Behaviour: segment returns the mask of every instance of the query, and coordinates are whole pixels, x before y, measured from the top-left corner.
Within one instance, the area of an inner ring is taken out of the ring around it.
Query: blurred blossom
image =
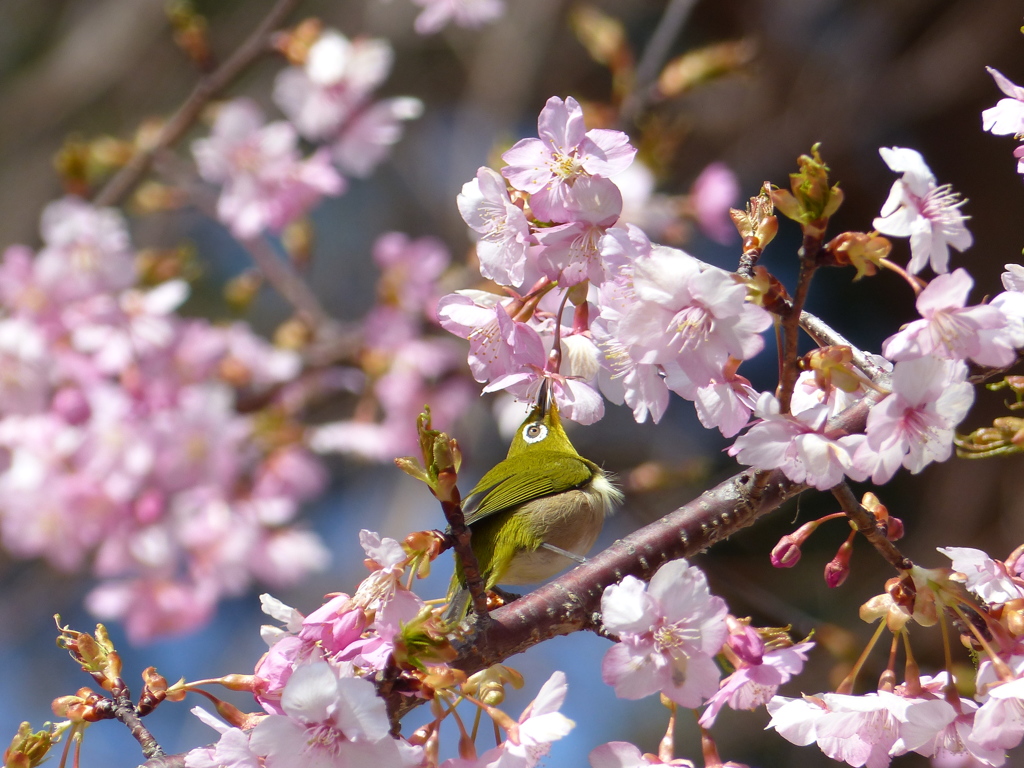
[[[209,182],[223,185],[217,205],[218,218],[239,238],[252,238],[267,230],[278,232],[291,222],[306,214],[324,195],[338,195],[344,190],[344,180],[331,165],[328,150],[320,149],[304,160],[300,156],[296,128],[288,122],[279,121],[264,125],[263,113],[251,100],[240,98],[223,105],[220,109],[209,137],[194,141],[192,148],[201,176]]]
[[[373,101],[373,92],[388,78],[395,54],[387,40],[362,38],[351,41],[335,29],[327,29],[310,48],[304,66],[286,68],[277,75],[274,88],[274,100],[304,139],[321,144],[343,173],[356,177],[367,177],[402,136],[402,122],[418,118],[424,107],[419,99],[404,96]]]
[[[433,34],[451,22],[458,26],[476,29],[504,15],[505,5],[503,0],[412,0],[414,4],[421,6],[423,10],[415,20],[415,31],[422,35]]]
[[[735,174],[725,163],[715,162],[708,165],[700,174],[694,183],[691,192],[691,201],[698,224],[704,234],[717,242],[727,245],[735,242],[738,237],[737,230],[729,215],[729,209],[734,206],[740,195],[740,184]]]
[[[88,608],[102,618],[123,621],[133,642],[189,630],[207,621],[221,597],[240,593],[256,578],[277,586],[290,584],[326,563],[327,551],[313,535],[288,529],[300,503],[320,493],[327,477],[306,447],[292,440],[271,444],[260,439],[258,420],[235,410],[236,386],[253,393],[280,384],[298,373],[299,361],[294,353],[276,350],[242,322],[222,327],[182,317],[175,312],[189,293],[185,282],[173,279],[142,291],[134,286],[133,255],[124,222],[118,213],[70,198],[49,205],[43,215],[44,248],[35,260],[25,247],[9,247],[0,263],[0,296],[7,314],[0,322],[0,362],[5,367],[0,390],[0,446],[6,459],[0,466],[0,534],[6,550],[20,557],[43,557],[62,570],[90,566],[100,582],[87,599]],[[64,281],[54,278],[59,263],[66,272]]]

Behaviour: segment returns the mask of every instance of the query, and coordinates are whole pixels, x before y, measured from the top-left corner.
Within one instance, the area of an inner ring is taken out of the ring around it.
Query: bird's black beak
[[[540,412],[541,416],[546,416],[550,407],[550,389],[551,383],[548,378],[542,378],[537,398],[536,405]]]

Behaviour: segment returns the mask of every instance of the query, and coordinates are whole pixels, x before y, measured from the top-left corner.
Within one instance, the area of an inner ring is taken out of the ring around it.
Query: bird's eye
[[[522,434],[524,440],[528,443],[533,444],[541,441],[547,436],[548,431],[545,425],[538,423],[532,423],[524,427]]]

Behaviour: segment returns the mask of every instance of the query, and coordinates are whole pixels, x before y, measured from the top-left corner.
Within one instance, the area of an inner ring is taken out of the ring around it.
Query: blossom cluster
[[[402,122],[420,116],[423,104],[413,97],[395,97],[374,101],[373,92],[387,78],[394,58],[390,44],[381,39],[350,40],[334,29],[321,32],[305,53],[301,64],[287,67],[278,73],[272,95],[287,119],[266,123],[261,109],[249,99],[239,98],[220,106],[209,137],[196,140],[192,148],[201,177],[221,187],[216,215],[238,238],[253,238],[266,231],[277,232],[307,213],[325,195],[339,195],[346,187],[345,176],[368,177],[402,135]],[[318,145],[309,157],[301,157],[300,138]]]
[[[133,247],[122,215],[70,197],[48,204],[41,218],[42,249],[10,246],[0,262],[0,366],[0,528],[5,549],[20,557],[42,557],[64,571],[78,570],[89,564],[100,583],[87,597],[88,607],[99,616],[123,620],[134,641],[195,627],[207,620],[221,596],[241,593],[255,578],[272,585],[289,585],[326,562],[327,553],[315,535],[290,527],[300,503],[320,493],[326,480],[323,468],[301,443],[256,413],[239,413],[238,399],[261,394],[293,377],[301,366],[297,354],[273,348],[242,322],[221,326],[175,313],[188,294],[188,284],[176,278],[147,288],[137,285]]]
[[[802,745],[816,743],[829,757],[854,765],[886,766],[893,756],[914,752],[950,764],[1004,766],[1007,752],[1024,741],[1024,725],[1019,714],[1024,706],[1024,656],[1018,611],[1024,595],[1024,573],[1021,547],[1001,562],[974,548],[949,547],[938,549],[952,560],[952,569],[917,570],[913,580],[920,588],[916,605],[911,612],[885,595],[868,602],[861,614],[884,618],[891,629],[897,629],[912,617],[923,624],[934,620],[934,613],[920,606],[933,598],[938,604],[971,606],[984,619],[989,639],[976,634],[972,641],[980,656],[973,700],[960,695],[947,671],[934,676],[919,676],[908,666],[908,677],[902,685],[887,685],[867,694],[826,693],[798,698],[775,697],[768,703],[772,727],[789,741]]]
[[[967,381],[967,363],[993,367],[1009,366],[1024,343],[1024,295],[1012,287],[981,306],[966,303],[973,281],[963,268],[949,273],[949,249],[965,250],[972,242],[957,194],[938,182],[919,153],[907,148],[882,148],[882,158],[900,175],[874,224],[879,233],[910,238],[912,274],[929,265],[939,274],[919,294],[916,305],[922,317],[888,339],[876,364],[891,371],[892,391],[872,409],[865,435],[826,436],[827,420],[874,388],[845,361],[843,376],[856,383],[839,388],[819,372],[805,371],[785,413],[772,393],[757,392],[737,368],[763,350],[762,332],[772,325],[771,315],[756,303],[752,286],[730,273],[702,263],[685,252],[651,244],[643,231],[621,220],[622,196],[614,178],[627,170],[635,154],[624,133],[585,128],[582,108],[574,99],[551,98],[540,114],[537,139],[522,139],[502,156],[507,165],[499,172],[483,166],[457,200],[464,219],[476,235],[481,275],[506,288],[506,296],[473,289],[442,297],[438,311],[442,326],[469,341],[469,365],[485,392],[505,389],[519,398],[530,399],[542,378],[550,379],[562,414],[581,423],[591,423],[603,417],[605,398],[630,405],[638,421],[663,416],[671,390],[694,403],[701,422],[731,438],[749,426],[729,450],[740,462],[765,469],[780,469],[791,479],[825,490],[847,477],[884,484],[901,466],[913,472],[951,455],[954,431],[973,403],[973,388]]]
[[[268,715],[256,717],[255,727],[245,731],[224,724],[197,708],[196,715],[222,733],[216,745],[192,750],[184,763],[191,768],[211,768],[226,764],[238,768],[307,765],[343,766],[370,765],[398,768],[438,764],[436,726],[410,740],[392,737],[384,702],[375,687],[386,667],[408,674],[411,694],[426,698],[441,696],[460,683],[465,693],[494,701],[478,689],[482,686],[446,667],[452,657],[440,619],[408,586],[409,573],[415,573],[417,556],[397,541],[363,529],[359,535],[371,572],[352,595],[338,594],[307,616],[265,594],[262,599],[264,611],[284,626],[264,626],[261,632],[270,648],[256,666],[252,692]],[[492,717],[507,731],[507,739],[480,756],[453,758],[442,762],[443,768],[480,768],[499,764],[511,768],[532,768],[547,753],[550,743],[567,734],[575,724],[558,711],[568,691],[564,674],[555,671],[517,721],[490,710]]]
[[[670,390],[696,402],[703,422],[733,435],[745,424],[753,405],[753,391],[736,370],[740,362],[757,354],[764,345],[759,334],[772,323],[767,312],[746,300],[747,289],[727,272],[701,263],[684,252],[652,245],[643,230],[622,221],[623,197],[614,177],[627,170],[636,152],[623,132],[585,128],[582,108],[575,100],[552,97],[539,115],[537,139],[522,139],[502,156],[507,164],[500,173],[484,166],[464,187],[458,201],[462,216],[479,237],[477,246],[481,275],[506,288],[507,297],[482,291],[461,291],[442,298],[438,311],[442,327],[470,341],[469,364],[476,381],[488,383],[484,391],[506,390],[520,398],[531,398],[542,378],[550,379],[561,414],[581,423],[592,423],[604,415],[603,395],[614,402],[626,402],[639,420],[662,418]],[[575,305],[570,318],[563,310],[567,299]]]

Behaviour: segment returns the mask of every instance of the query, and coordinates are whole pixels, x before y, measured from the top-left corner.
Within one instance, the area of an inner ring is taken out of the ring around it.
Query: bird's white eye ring
[[[547,427],[543,424],[534,422],[524,427],[522,434],[524,440],[528,443],[533,444],[541,441],[545,439],[548,433]]]

